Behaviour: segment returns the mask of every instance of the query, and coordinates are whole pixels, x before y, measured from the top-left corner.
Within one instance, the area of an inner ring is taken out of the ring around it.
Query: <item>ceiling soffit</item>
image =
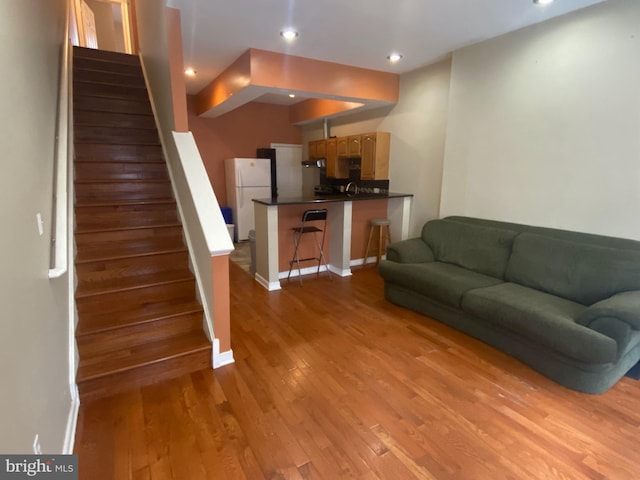
[[[197,95],[196,105],[198,115],[209,117],[217,117],[268,93],[293,94],[309,98],[290,107],[291,123],[299,124],[339,114],[356,109],[364,110],[397,103],[399,92],[399,75],[395,74],[256,49],[249,49]]]

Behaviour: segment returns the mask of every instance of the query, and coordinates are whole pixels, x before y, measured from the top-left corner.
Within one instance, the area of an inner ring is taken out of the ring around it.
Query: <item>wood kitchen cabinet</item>
[[[347,155],[351,157],[356,156],[361,156],[361,151],[362,135],[354,135],[347,138],[347,145],[348,151]]]
[[[348,137],[339,137],[336,139],[337,143],[337,153],[338,157],[347,157],[348,155]]]
[[[326,140],[323,139],[321,140],[310,141],[308,144],[308,155],[309,159],[313,160],[322,158],[326,158]]]
[[[390,133],[386,132],[376,132],[362,135],[361,148],[361,174],[360,176],[362,180],[387,180],[389,176]]]
[[[309,142],[308,143],[308,159],[311,160],[315,160],[317,157],[317,141],[311,141]]]
[[[332,178],[343,179],[348,178],[348,162],[344,159],[339,159],[338,144],[339,138],[334,137],[326,140],[326,174],[327,178]]]

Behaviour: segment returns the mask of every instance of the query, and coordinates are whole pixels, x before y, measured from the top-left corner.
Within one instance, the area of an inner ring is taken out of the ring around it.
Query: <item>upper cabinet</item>
[[[346,161],[339,160],[338,149],[338,140],[340,139],[334,137],[326,140],[326,176],[329,178],[348,178],[348,166]]]
[[[388,180],[389,174],[390,132],[376,132],[362,135],[361,148],[361,174],[360,176],[362,180]]]
[[[352,135],[345,137],[334,137],[324,140],[310,141],[308,145],[310,159],[326,158],[326,174],[327,178],[345,179],[349,177],[348,162],[345,158],[356,157],[361,157],[361,180],[388,180],[390,145],[390,132],[374,132],[360,135]]]
[[[310,141],[308,144],[308,155],[309,159],[313,160],[317,159],[326,158],[326,141],[323,139],[321,140]]]
[[[348,156],[352,157],[361,155],[361,149],[362,135],[353,135],[348,137]]]
[[[338,137],[336,138],[337,146],[337,155],[340,157],[347,157],[348,155],[348,137]]]

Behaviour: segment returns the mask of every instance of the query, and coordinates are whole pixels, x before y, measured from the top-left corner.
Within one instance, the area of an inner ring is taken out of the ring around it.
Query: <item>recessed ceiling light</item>
[[[545,5],[552,3],[554,0],[533,0],[533,2],[534,4]]]
[[[289,98],[295,98],[296,96],[295,94],[291,93],[287,96],[289,96]]]
[[[280,32],[280,34],[284,39],[288,41],[292,41],[293,40],[299,36],[298,32],[292,29],[288,29]]]
[[[391,53],[391,54],[387,56],[387,58],[391,63],[395,63],[401,60],[403,57],[401,54],[397,53]]]
[[[184,70],[184,73],[189,76],[193,76],[197,73],[193,68],[189,67]]]

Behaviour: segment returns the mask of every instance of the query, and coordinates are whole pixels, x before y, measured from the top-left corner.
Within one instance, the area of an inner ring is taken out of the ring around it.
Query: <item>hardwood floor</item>
[[[572,479],[637,479],[640,475],[640,382],[625,378],[604,395],[590,396],[565,389],[497,350],[430,319],[387,303],[382,296],[382,282],[373,268],[359,270],[350,278],[305,277],[304,286],[284,281],[282,291],[268,293],[235,264],[231,264],[232,342],[236,363],[213,371],[203,370],[81,406],[76,443],[81,479],[325,479]]]

